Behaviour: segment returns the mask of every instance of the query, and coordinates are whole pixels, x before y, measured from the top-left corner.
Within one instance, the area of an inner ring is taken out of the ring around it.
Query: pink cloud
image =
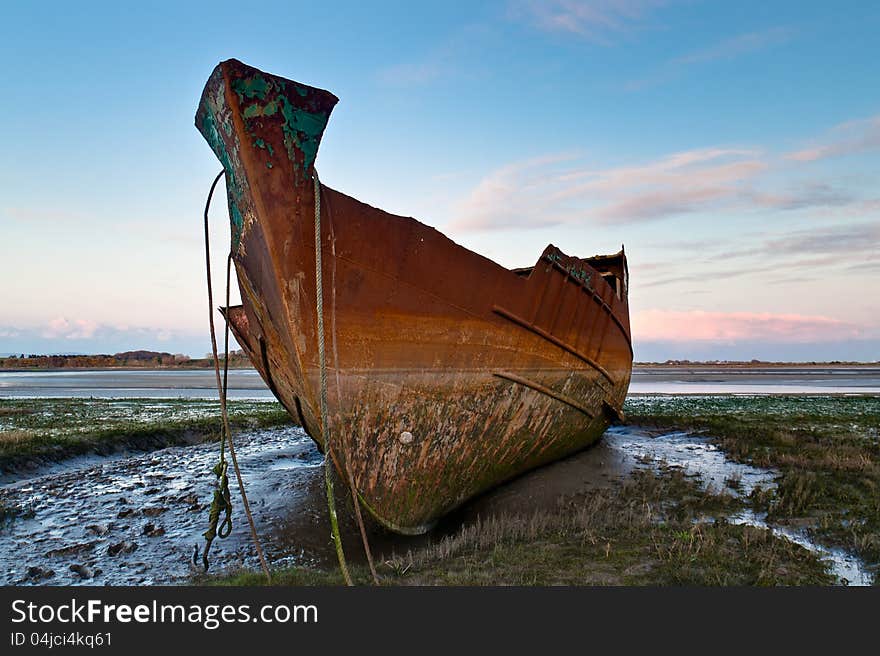
[[[640,166],[580,171],[568,174],[562,180],[575,180],[579,178],[585,180],[565,191],[565,195],[574,196],[590,192],[625,192],[647,186],[661,187],[691,188],[695,186],[711,186],[739,181],[752,176],[766,168],[768,164],[758,159],[759,151],[750,149],[704,148],[678,152]]]
[[[548,202],[548,195],[559,191],[564,177],[554,170],[561,163],[574,159],[571,154],[558,153],[509,164],[491,172],[479,182],[458,207],[458,218],[451,223],[452,229],[473,230],[500,228],[545,226],[560,223],[569,218],[564,211]]]
[[[90,339],[94,336],[99,327],[98,323],[90,320],[80,319],[72,321],[62,317],[50,321],[41,334],[43,338],[85,339]]]
[[[833,128],[822,144],[786,154],[785,158],[793,161],[804,162],[809,162],[827,158],[880,150],[880,115],[867,119],[847,122]]]
[[[488,174],[458,206],[458,218],[449,227],[464,230],[542,226],[582,221],[588,215],[599,221],[631,222],[687,213],[703,209],[709,204],[715,209],[741,203],[752,193],[747,183],[768,167],[755,149],[731,148],[704,148],[678,152],[640,165],[597,169],[587,168],[560,170],[561,165],[572,160],[573,156],[564,154],[546,156],[507,165]]]
[[[31,343],[22,350],[36,353],[41,348],[45,348],[48,340],[49,348],[56,350],[61,344],[68,343],[63,348],[89,349],[93,352],[107,352],[108,345],[127,343],[133,348],[154,348],[156,343],[185,342],[204,338],[204,331],[195,333],[178,329],[156,326],[133,326],[120,323],[110,324],[88,319],[71,319],[64,317],[58,317],[43,324],[26,326],[0,325],[0,338],[7,340],[15,340],[21,344]],[[20,345],[11,350],[8,343],[0,343],[0,351],[4,352],[21,348]]]
[[[707,147],[672,153],[640,164],[602,168],[575,165],[571,154],[553,154],[508,164],[488,173],[456,207],[457,217],[448,226],[456,231],[545,227],[550,225],[592,222],[629,223],[660,219],[703,211],[723,213],[775,210],[801,212],[846,213],[850,217],[876,213],[880,202],[826,180],[799,180],[780,188],[771,175],[779,170],[780,156],[759,148],[729,147]],[[880,120],[880,116],[868,121],[855,121],[836,128],[837,132],[857,135],[822,147],[784,155],[783,159],[806,161],[822,157],[880,149]]]
[[[797,343],[839,341],[864,337],[864,330],[856,325],[825,316],[747,312],[714,312],[698,310],[676,311],[650,309],[633,314],[633,335],[635,340],[681,342],[717,342],[726,343],[744,341],[790,342]]]
[[[620,200],[599,208],[596,215],[602,220],[627,222],[637,218],[645,219],[685,213],[696,211],[708,202],[718,200],[730,195],[732,190],[721,187],[700,187],[689,190],[657,191],[649,191]]]

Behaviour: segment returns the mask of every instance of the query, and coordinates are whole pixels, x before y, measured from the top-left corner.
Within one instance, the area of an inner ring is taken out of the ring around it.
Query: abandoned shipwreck
[[[425,531],[441,516],[473,496],[523,472],[572,453],[597,440],[612,420],[619,418],[631,376],[632,352],[627,295],[628,277],[625,253],[580,259],[548,245],[533,267],[511,270],[454,243],[438,231],[411,218],[392,215],[324,186],[313,168],[320,140],[337,98],[332,94],[228,60],[218,65],[206,83],[195,122],[224,167],[232,234],[231,250],[243,305],[225,310],[232,331],[275,396],[323,450],[325,430],[331,430],[333,464],[377,521],[395,531],[411,534]],[[321,420],[322,388],[326,394],[326,427]],[[323,385],[320,363],[326,361]]]

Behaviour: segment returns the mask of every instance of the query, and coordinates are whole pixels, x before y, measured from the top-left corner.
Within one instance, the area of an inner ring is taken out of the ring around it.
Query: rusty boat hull
[[[323,450],[326,429],[331,437],[331,455],[340,477],[352,483],[363,506],[383,525],[400,533],[419,533],[466,500],[521,473],[573,453],[596,441],[620,414],[631,376],[632,354],[627,297],[627,267],[624,253],[580,259],[548,245],[533,268],[511,270],[460,246],[436,230],[411,218],[392,215],[320,184],[319,193],[328,414],[326,427],[321,424],[319,350],[316,309],[315,230],[316,190],[313,161],[336,97],[331,93],[259,71],[232,59],[217,66],[204,89],[195,122],[224,167],[232,232],[232,254],[243,305],[225,311],[233,333],[275,396]]]

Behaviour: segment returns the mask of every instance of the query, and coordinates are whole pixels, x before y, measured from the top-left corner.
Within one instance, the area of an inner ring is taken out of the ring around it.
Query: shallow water
[[[689,367],[638,367],[634,368],[629,392],[633,395],[651,394],[880,394],[880,367],[774,367],[749,368]],[[128,397],[143,398],[216,398],[214,370],[115,370],[62,370],[0,371],[0,397],[87,397],[110,398]],[[254,399],[273,398],[257,372],[251,369],[229,371],[229,398]]]
[[[730,367],[695,366],[660,367],[641,366],[634,368],[629,393],[637,395],[642,394],[743,394],[754,395],[777,394],[880,394],[880,368],[867,366],[856,367],[850,366]]]
[[[852,586],[872,586],[873,576],[865,568],[862,562],[855,556],[837,548],[828,548],[811,541],[805,533],[791,528],[772,525],[768,524],[765,517],[750,510],[744,510],[728,518],[731,523],[748,525],[768,529],[775,534],[799,545],[818,555],[831,563],[831,570],[844,584]]]
[[[195,370],[115,370],[58,370],[0,371],[0,398],[57,397],[136,398],[217,398],[216,378],[213,369]],[[231,399],[270,399],[274,398],[255,369],[231,369],[228,373],[229,388],[227,396]]]
[[[714,493],[724,492],[742,498],[748,497],[756,488],[772,489],[779,472],[754,467],[729,460],[724,452],[703,437],[683,432],[672,432],[654,436],[647,430],[631,426],[609,428],[603,439],[613,449],[631,466],[664,464],[680,468],[686,473],[698,477],[703,488]],[[871,586],[873,577],[858,558],[841,549],[824,547],[812,541],[805,531],[768,524],[765,516],[747,509],[727,518],[731,523],[748,525],[771,530],[775,535],[789,540],[817,554],[830,563],[832,572],[846,585]]]
[[[142,455],[96,460],[88,458],[69,462],[65,470],[49,469],[41,475],[0,487],[0,500],[10,506],[29,508],[33,515],[9,521],[0,533],[0,584],[63,584],[156,585],[182,582],[200,569],[191,564],[195,544],[201,549],[214,478],[210,471],[217,459],[217,446],[208,444],[188,447],[172,447]],[[661,463],[681,467],[699,478],[708,490],[747,495],[757,486],[773,487],[775,472],[729,461],[722,452],[704,438],[680,432],[657,434],[633,426],[611,428],[596,446],[525,475],[482,496],[442,521],[432,535],[410,538],[394,535],[372,526],[371,546],[377,555],[403,552],[443,537],[478,517],[556,508],[560,498],[609,485],[629,475],[636,467],[656,467]],[[322,459],[311,440],[297,427],[238,432],[235,437],[238,458],[267,558],[274,564],[331,565],[335,562],[325,510]],[[235,511],[235,529],[229,539],[215,541],[211,551],[212,572],[240,566],[257,567],[233,474],[229,476]],[[770,527],[774,532],[828,558],[836,575],[854,584],[870,584],[871,578],[858,560],[841,551],[821,548],[800,531]],[[343,513],[342,534],[352,560],[359,559],[359,536],[347,513]],[[764,518],[744,512],[729,521],[765,527]],[[738,481],[736,491],[727,485],[730,480]]]

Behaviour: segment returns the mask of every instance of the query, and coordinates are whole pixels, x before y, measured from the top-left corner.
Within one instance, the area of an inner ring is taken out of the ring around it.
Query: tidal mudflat
[[[770,394],[880,394],[880,367],[867,365],[736,366],[689,365],[634,365],[629,394]],[[210,369],[181,370],[177,369],[114,369],[34,369],[0,370],[0,398],[68,398],[171,398],[216,399],[215,373]],[[229,398],[275,400],[254,369],[230,369],[229,374]]]
[[[370,526],[370,536],[384,584],[690,584],[705,585],[866,584],[874,582],[880,555],[879,397],[866,396],[639,396],[627,401],[628,425],[611,428],[597,446],[516,479],[464,506],[426,536],[407,539]],[[125,399],[0,400],[0,440],[7,458],[33,441],[42,450],[58,447],[57,459],[37,458],[34,468],[10,467],[0,489],[4,517],[0,531],[0,581],[9,584],[157,584],[196,581],[206,583],[260,583],[239,503],[233,537],[214,542],[210,578],[191,562],[206,526],[216,455],[217,404],[209,401]],[[320,453],[274,402],[233,402],[239,458],[265,547],[279,583],[338,583],[323,496]],[[356,575],[368,580],[351,514],[343,512],[343,535]],[[193,433],[202,436],[182,443],[140,442],[119,436],[141,435],[159,425],[166,435]]]
[[[217,399],[216,379],[213,369],[195,369],[191,370],[171,369],[75,369],[34,369],[0,370],[0,398],[168,398]],[[230,369],[228,373],[228,398],[275,400],[255,369]]]
[[[45,466],[55,463],[65,468],[73,456],[106,456],[122,453],[154,450],[164,446],[190,444],[219,438],[219,402],[199,399],[53,398],[26,398],[0,399],[0,482],[19,479],[34,471],[45,472]],[[239,427],[271,426],[289,423],[289,416],[278,403],[255,400],[234,400],[229,405],[230,422]]]

